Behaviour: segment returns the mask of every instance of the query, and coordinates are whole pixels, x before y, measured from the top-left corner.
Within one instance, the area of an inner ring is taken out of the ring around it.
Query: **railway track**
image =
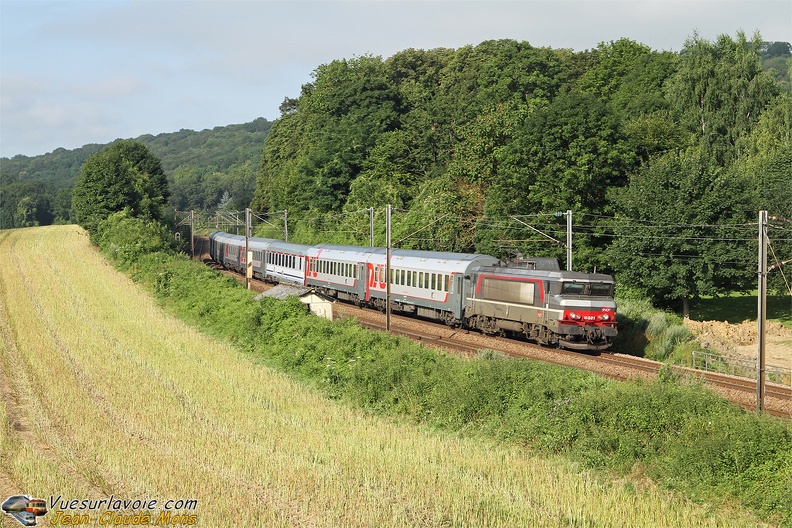
[[[443,324],[393,315],[390,333],[408,338],[425,345],[446,350],[469,358],[476,357],[484,350],[491,350],[509,357],[533,359],[588,370],[614,379],[625,380],[640,378],[655,379],[664,363],[614,352],[603,352],[592,354],[547,347],[518,340],[483,335],[477,332],[449,328]],[[716,389],[731,401],[751,410],[756,409],[756,380],[682,367],[672,367],[673,372],[689,378],[701,380]],[[765,413],[788,419],[792,418],[792,388],[780,385],[765,384]],[[355,317],[360,325],[378,331],[385,331],[385,316],[380,312],[339,303],[339,311],[346,316]],[[196,237],[196,258],[209,262],[208,245]],[[270,286],[254,278],[255,290],[262,291]],[[243,283],[242,274],[228,272]]]

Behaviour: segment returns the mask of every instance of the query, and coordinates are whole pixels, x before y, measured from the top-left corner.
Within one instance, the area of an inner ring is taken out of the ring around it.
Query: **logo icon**
[[[47,514],[46,502],[42,499],[36,498],[26,495],[12,495],[2,503],[2,509],[5,514],[12,517],[23,526],[36,526],[37,522],[36,517]]]

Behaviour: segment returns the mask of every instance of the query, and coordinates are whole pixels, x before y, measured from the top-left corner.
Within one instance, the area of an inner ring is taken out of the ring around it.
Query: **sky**
[[[493,39],[526,41],[537,47],[568,48],[580,51],[625,37],[659,50],[679,51],[694,33],[708,40],[743,30],[750,37],[758,30],[764,40],[792,42],[792,0],[510,0],[441,0],[291,1],[251,0],[94,0],[88,1],[0,0],[0,157],[43,155],[58,148],[74,149],[90,143],[106,144],[116,139],[249,122],[259,117],[276,120],[284,98],[296,98],[316,67],[334,60],[371,55],[386,58],[405,49],[457,48]]]

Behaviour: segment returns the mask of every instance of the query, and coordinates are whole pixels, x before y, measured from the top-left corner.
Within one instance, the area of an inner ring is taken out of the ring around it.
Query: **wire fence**
[[[749,359],[731,358],[726,357],[716,354],[693,351],[693,368],[710,372],[714,372],[749,378],[756,379],[758,375],[757,361]],[[774,365],[765,365],[766,381],[785,385],[792,386],[792,369],[785,367]]]

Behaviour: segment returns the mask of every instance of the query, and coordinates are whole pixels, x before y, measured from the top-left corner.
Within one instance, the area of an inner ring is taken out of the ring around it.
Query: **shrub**
[[[180,245],[166,228],[157,222],[134,217],[128,208],[111,215],[100,223],[96,230],[96,236],[100,249],[124,269],[128,267],[145,255],[156,252],[175,252],[181,249]]]

